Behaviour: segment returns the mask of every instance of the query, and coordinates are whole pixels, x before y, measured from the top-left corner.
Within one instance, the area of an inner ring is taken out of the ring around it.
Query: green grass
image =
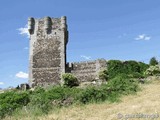
[[[8,92],[3,92],[5,93],[0,94],[0,117],[3,118],[6,116],[14,115],[17,116],[20,114],[25,114],[24,116],[28,114],[28,113],[33,115],[34,116],[47,115],[51,110],[56,109],[61,109],[59,108],[70,106],[74,104],[78,104],[99,103],[104,101],[115,102],[119,100],[120,96],[135,93],[139,90],[139,86],[137,81],[133,79],[122,76],[124,75],[120,75],[116,77],[115,78],[108,81],[108,84],[104,84],[100,86],[89,86],[85,88],[79,88],[75,87],[69,88],[71,87],[54,86],[47,89],[46,89],[39,87],[37,88],[33,91],[16,91],[16,90]]]

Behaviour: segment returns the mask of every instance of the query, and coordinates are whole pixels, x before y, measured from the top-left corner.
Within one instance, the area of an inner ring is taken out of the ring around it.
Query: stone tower
[[[30,59],[29,68],[29,82],[31,86],[31,87],[38,86],[42,86],[44,87],[50,85],[54,85],[61,84],[62,82],[61,78],[61,74],[65,73],[66,69],[66,47],[68,40],[68,34],[66,21],[66,17],[64,16],[60,18],[53,18],[47,17],[38,19],[30,18],[28,20],[28,30],[30,34],[30,48],[29,61]]]

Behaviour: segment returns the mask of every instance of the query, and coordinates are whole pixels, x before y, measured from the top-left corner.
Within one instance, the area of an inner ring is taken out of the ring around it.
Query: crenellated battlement
[[[33,33],[35,26],[35,22],[34,17],[33,19],[32,17],[28,19],[28,30],[30,34],[34,34]]]
[[[30,34],[30,35],[34,34],[35,30],[36,30],[35,28],[41,24],[43,23],[43,31],[48,34],[52,33],[53,32],[55,31],[53,30],[66,31],[67,31],[67,27],[66,16],[62,16],[61,18],[52,18],[47,16],[47,17],[42,18],[38,19],[36,19],[32,17],[28,18],[28,30]]]

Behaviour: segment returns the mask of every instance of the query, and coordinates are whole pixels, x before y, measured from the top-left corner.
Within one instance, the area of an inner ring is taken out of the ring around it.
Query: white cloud
[[[4,83],[5,82],[0,82],[0,85],[3,85]]]
[[[21,71],[17,73],[16,74],[15,76],[19,78],[27,79],[28,78],[28,74],[24,72]]]
[[[92,58],[89,56],[81,55],[80,57],[85,59],[86,60],[90,60]]]
[[[142,35],[137,35],[139,36],[134,39],[136,40],[150,40],[151,38],[151,36],[147,36],[146,34],[140,34]]]
[[[17,29],[19,32],[19,34],[26,36],[29,38],[30,35],[28,31],[28,27],[27,26],[29,25],[25,25],[25,27],[22,27]]]

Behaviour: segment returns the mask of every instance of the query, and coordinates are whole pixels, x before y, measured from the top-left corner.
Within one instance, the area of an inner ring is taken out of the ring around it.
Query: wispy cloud
[[[20,32],[18,33],[25,36],[27,36],[28,39],[30,35],[29,34],[28,29],[28,25],[25,25],[25,27],[23,27],[16,29]]]
[[[17,72],[15,76],[18,78],[27,79],[28,78],[28,74],[24,72],[20,71],[18,73]]]
[[[145,34],[140,34],[142,35],[138,35],[135,39],[136,40],[146,40],[146,41],[151,39],[151,36],[149,36]]]
[[[89,56],[81,55],[80,57],[85,59],[86,60],[91,60],[91,57]]]
[[[0,82],[0,85],[4,85],[4,82]]]

